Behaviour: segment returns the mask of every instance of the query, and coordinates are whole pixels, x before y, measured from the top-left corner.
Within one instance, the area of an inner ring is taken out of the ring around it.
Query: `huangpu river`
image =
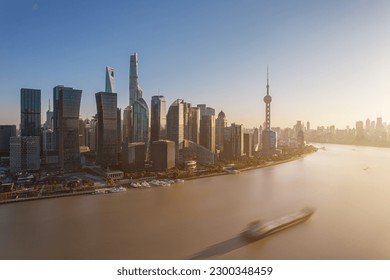
[[[219,176],[189,181],[169,187],[142,189],[130,189],[126,192],[104,195],[87,195],[0,205],[0,259],[7,259],[307,259],[390,259],[390,149],[382,148],[333,145],[326,144],[324,149],[295,161],[231,175]],[[249,222],[259,219],[269,221],[297,211],[306,206],[316,207],[316,212],[308,221],[252,243],[245,243],[239,235]]]

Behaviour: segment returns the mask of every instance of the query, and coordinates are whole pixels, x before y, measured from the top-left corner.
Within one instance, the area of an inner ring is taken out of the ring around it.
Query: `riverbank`
[[[291,158],[283,160],[275,161],[268,161],[263,164],[237,169],[241,172],[249,171],[252,170],[257,169],[264,168],[285,163],[301,159],[308,155],[312,154],[313,153],[317,151],[312,151],[314,152],[307,153],[300,155],[294,156]],[[231,175],[230,173],[224,172],[220,172],[216,173],[208,174],[196,176],[187,177],[182,179],[188,180],[192,180],[205,178],[217,176],[227,175]]]
[[[5,199],[0,201],[0,205],[4,204],[29,201],[42,199],[46,199],[63,197],[81,195],[89,195],[95,193],[96,187],[95,189],[86,191],[80,191],[68,193],[60,193],[49,195],[28,197]],[[264,161],[263,163],[252,166],[245,167],[235,169],[241,172],[249,171],[256,169],[264,168],[289,162],[301,159],[308,155],[317,151],[318,150],[312,150],[312,151],[297,155],[291,156],[291,158],[276,160]],[[207,174],[202,174],[194,176],[190,176],[186,177],[187,176],[180,177],[180,179],[191,180],[206,178],[210,177],[227,175],[231,175],[231,172],[222,171],[224,172],[218,171],[220,172],[214,172]],[[168,177],[164,179],[173,179]]]

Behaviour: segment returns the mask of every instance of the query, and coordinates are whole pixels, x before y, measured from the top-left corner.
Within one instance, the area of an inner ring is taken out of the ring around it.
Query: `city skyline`
[[[310,121],[312,128],[323,125],[334,125],[343,129],[348,125],[352,128],[357,120],[374,119],[381,114],[384,121],[390,120],[390,113],[386,109],[390,84],[387,80],[387,71],[390,59],[387,51],[390,41],[386,27],[390,21],[386,16],[390,8],[390,4],[385,1],[369,2],[365,1],[316,3],[303,1],[292,3],[282,1],[276,4],[259,1],[238,1],[183,3],[174,1],[167,3],[150,2],[146,3],[120,2],[115,7],[97,2],[83,3],[72,2],[60,3],[22,1],[3,4],[0,12],[1,32],[4,42],[0,47],[0,59],[3,63],[0,72],[0,98],[8,101],[0,104],[0,124],[19,124],[19,93],[21,88],[34,88],[42,90],[42,104],[48,103],[53,87],[61,83],[83,90],[81,110],[83,118],[92,117],[96,112],[94,93],[104,90],[105,77],[102,70],[108,65],[114,67],[119,108],[125,109],[128,104],[129,92],[129,56],[137,52],[139,56],[139,82],[142,86],[143,96],[149,106],[152,95],[164,95],[168,104],[179,98],[195,104],[207,103],[218,111],[223,110],[230,122],[241,123],[246,127],[257,127],[265,122],[263,100],[266,90],[265,86],[266,64],[270,64],[270,81],[272,85],[273,107],[272,126],[291,127],[297,120]],[[55,9],[72,12],[73,20],[65,24],[55,20]],[[117,15],[110,22],[89,21],[92,18],[99,18],[103,13]],[[47,108],[43,104],[41,116],[46,112]],[[240,95],[240,106],[236,105]]]

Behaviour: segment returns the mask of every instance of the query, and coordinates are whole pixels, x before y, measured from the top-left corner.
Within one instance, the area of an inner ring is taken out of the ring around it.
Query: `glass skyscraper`
[[[184,103],[182,99],[177,99],[177,100],[173,102],[169,108],[167,116],[167,139],[175,142],[177,147],[181,146],[183,142],[184,138]]]
[[[151,103],[151,143],[152,143],[159,140],[166,139],[166,101],[164,96],[152,96]]]
[[[79,120],[80,106],[82,91],[68,87],[60,86],[55,87],[53,90],[53,103],[54,107],[53,118],[56,147],[55,147],[58,152],[58,161],[59,167],[63,170],[78,170],[81,166],[80,159],[79,136]]]
[[[21,92],[21,136],[40,136],[41,132],[41,90],[35,89],[30,89],[22,88],[20,92]]]
[[[149,129],[149,111],[148,106],[144,99],[142,98],[135,100],[133,107],[133,141],[131,142],[144,142],[146,146],[148,145]]]
[[[118,139],[117,118],[118,114],[117,109],[117,93],[99,92],[95,94],[96,99],[98,122],[97,161],[97,163],[104,167],[117,164],[118,154]]]

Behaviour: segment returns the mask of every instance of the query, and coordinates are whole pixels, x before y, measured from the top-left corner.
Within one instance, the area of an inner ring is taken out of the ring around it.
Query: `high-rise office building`
[[[164,96],[152,96],[151,103],[151,143],[155,142],[154,141],[166,139],[166,101]]]
[[[231,125],[231,139],[232,149],[233,159],[237,159],[241,158],[244,154],[244,129],[243,125],[240,125],[233,123]]]
[[[189,140],[197,144],[201,143],[200,142],[199,135],[200,137],[200,108],[196,107],[192,107],[189,121]]]
[[[163,140],[160,140],[152,142],[151,147],[151,158],[153,169],[158,170],[164,170],[172,168],[176,167],[175,166],[175,144],[173,141]]]
[[[267,80],[266,91],[266,95],[263,99],[266,105],[266,117],[265,128],[262,132],[262,152],[264,155],[268,155],[273,154],[275,150],[277,145],[276,132],[274,132],[271,128],[271,106],[272,98],[269,94],[269,84],[268,71],[268,67],[267,69]]]
[[[206,116],[206,104],[198,104],[197,106],[200,110],[200,120],[205,114]]]
[[[10,138],[10,171],[13,173],[23,171],[36,171],[40,169],[40,136],[17,136]]]
[[[248,157],[252,157],[253,151],[253,141],[252,143],[253,137],[253,133],[247,132],[245,132],[243,136],[244,136],[244,142],[243,140],[244,148],[244,154]]]
[[[107,66],[106,67],[106,75],[105,88],[105,92],[112,93],[116,93],[115,86],[114,71],[113,67]]]
[[[191,112],[191,103],[184,102],[183,105],[183,120],[184,134],[183,138],[188,140],[190,137],[190,130]]]
[[[16,136],[16,126],[14,125],[0,125],[0,157],[3,156],[9,156],[10,148],[10,138]]]
[[[56,149],[58,152],[58,163],[60,168],[64,171],[76,170],[81,167],[80,159],[79,136],[79,119],[82,90],[78,90],[60,85],[53,88],[53,97],[54,113],[53,117],[54,123],[54,130],[56,142]]]
[[[133,106],[133,141],[131,142],[141,142],[145,143],[146,149],[146,153],[148,150],[147,145],[148,147],[149,131],[149,111],[148,106],[146,102],[143,98],[138,98],[140,99],[135,100]]]
[[[215,153],[215,116],[213,115],[204,115],[200,121],[200,144],[212,152]]]
[[[128,143],[132,142],[133,138],[133,109],[131,105],[128,105],[123,111],[123,126],[122,131],[123,133],[122,138],[122,142],[124,143]]]
[[[41,136],[41,90],[35,89],[30,89],[22,88],[21,91],[21,136]]]
[[[184,112],[183,114],[184,107],[184,103],[182,99],[178,99],[173,102],[169,108],[167,116],[167,136],[168,140],[174,141],[176,145],[177,149],[178,147],[179,149],[183,142],[184,138]]]
[[[117,164],[118,151],[117,132],[118,134],[117,125],[117,93],[99,92],[95,94],[96,99],[98,122],[98,130],[97,153],[97,163],[104,167]]]
[[[134,54],[130,56],[130,70],[129,85],[130,105],[133,105],[135,101],[141,98],[142,98],[142,90],[140,86],[139,87],[138,74],[138,55],[139,54],[135,53]]]
[[[224,128],[227,127],[227,120],[224,112],[222,111],[221,110],[216,120],[216,125],[215,123],[216,130],[215,135],[216,149],[223,151],[224,132]]]

